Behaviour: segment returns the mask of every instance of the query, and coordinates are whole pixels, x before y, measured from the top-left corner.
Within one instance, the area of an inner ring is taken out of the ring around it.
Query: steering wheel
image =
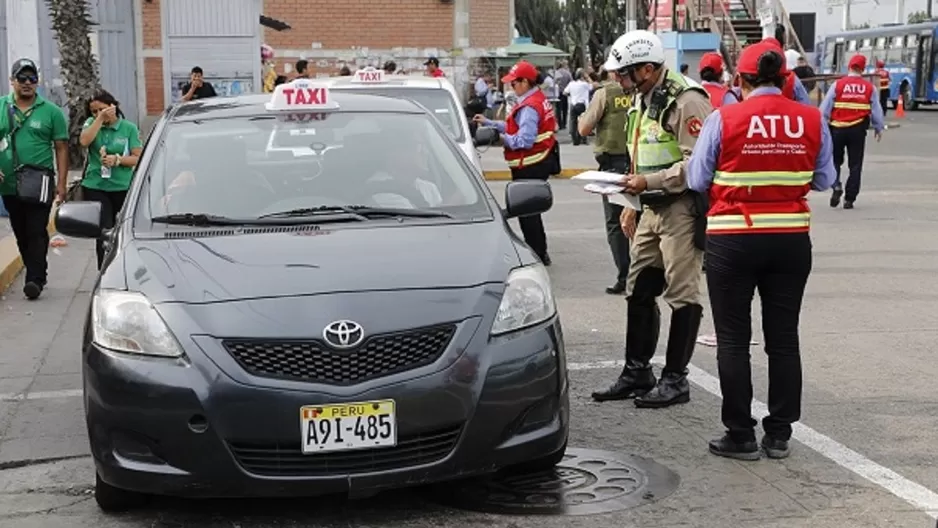
[[[390,194],[402,197],[412,204],[414,208],[426,208],[431,206],[415,186],[408,186],[395,179],[387,179],[385,180],[377,180],[368,182],[362,191],[368,194],[374,203],[374,195],[385,194]]]

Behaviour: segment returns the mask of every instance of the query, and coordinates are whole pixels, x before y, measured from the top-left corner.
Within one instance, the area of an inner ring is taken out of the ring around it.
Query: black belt
[[[647,206],[653,209],[660,209],[671,205],[675,203],[684,196],[686,195],[686,191],[679,193],[668,193],[662,190],[654,190],[650,191],[645,191],[639,194],[639,198],[642,205]]]

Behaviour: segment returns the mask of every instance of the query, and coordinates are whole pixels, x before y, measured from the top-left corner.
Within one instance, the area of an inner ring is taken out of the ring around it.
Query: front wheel
[[[144,506],[148,501],[149,497],[147,495],[115,487],[108,484],[101,479],[100,475],[96,474],[95,487],[95,499],[100,509],[105,512],[110,513],[115,513],[124,512]]]

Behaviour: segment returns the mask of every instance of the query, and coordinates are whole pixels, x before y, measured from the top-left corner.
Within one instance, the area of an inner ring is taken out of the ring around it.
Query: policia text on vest
[[[585,113],[580,116],[578,122],[579,133],[585,137],[596,130],[597,137],[594,147],[594,153],[600,170],[622,174],[629,174],[631,162],[628,149],[628,137],[625,133],[629,111],[632,106],[632,96],[626,94],[617,81],[607,81],[595,93]],[[607,239],[617,271],[616,282],[605,290],[610,294],[621,294],[625,291],[630,263],[629,242],[619,223],[623,210],[622,206],[609,201],[604,195],[602,199]]]
[[[662,407],[689,401],[689,386],[686,376],[703,310],[698,299],[706,207],[701,195],[688,190],[686,183],[685,164],[690,157],[705,118],[712,112],[708,94],[700,87],[691,85],[681,76],[662,67],[655,72],[657,80],[630,109],[627,127],[628,147],[632,163],[631,174],[626,183],[631,192],[640,194],[644,207],[632,240],[631,260],[626,289],[627,301],[626,364],[618,380],[607,390],[593,393],[594,400],[609,400],[636,397],[635,404],[640,407]],[[660,380],[656,380],[651,370],[650,361],[656,350],[661,321],[655,298],[661,295],[673,310],[666,354],[666,364]]]

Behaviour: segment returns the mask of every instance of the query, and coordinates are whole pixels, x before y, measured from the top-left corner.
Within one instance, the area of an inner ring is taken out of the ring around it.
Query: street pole
[[[638,0],[626,0],[626,31],[633,31],[637,30],[637,26]]]
[[[842,31],[846,31],[850,29],[851,15],[850,11],[851,7],[851,0],[844,0],[844,5],[842,23]]]
[[[932,16],[932,0],[927,0],[926,3],[926,14],[928,19],[931,20]]]
[[[904,4],[905,4],[904,0],[897,0],[896,8],[895,21],[896,24],[901,24],[905,22],[904,9]],[[929,4],[931,2],[926,2]]]

